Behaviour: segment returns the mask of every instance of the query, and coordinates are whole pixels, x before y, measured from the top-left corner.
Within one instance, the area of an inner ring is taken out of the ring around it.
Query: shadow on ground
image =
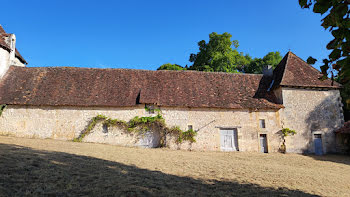
[[[0,144],[0,196],[258,196],[314,196],[303,192],[285,189],[264,188],[257,185],[213,180],[206,181],[193,179],[188,177],[182,177],[166,174],[159,171],[153,171],[123,164],[95,158],[64,153],[35,150],[30,148],[14,145]]]
[[[316,160],[323,161],[338,163],[343,164],[350,165],[350,157],[349,155],[335,154],[328,154],[320,156],[319,156],[312,154],[304,154],[304,156],[307,156],[312,158]]]

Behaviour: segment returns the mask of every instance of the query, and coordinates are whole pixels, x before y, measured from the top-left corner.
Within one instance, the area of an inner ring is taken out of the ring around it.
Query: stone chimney
[[[8,61],[9,65],[14,65],[16,64],[15,60],[16,48],[16,38],[15,34],[9,34],[3,38],[5,38],[6,45],[7,44],[9,46],[10,50],[9,59]]]
[[[271,65],[267,65],[263,67],[263,71],[262,71],[264,76],[267,76],[272,77],[273,75],[273,69]]]
[[[25,60],[21,57],[19,59],[16,55],[16,38],[15,34],[10,34],[6,33],[6,32],[0,24],[0,46],[1,44],[0,51],[0,80],[5,74],[11,65],[24,67],[27,64]]]

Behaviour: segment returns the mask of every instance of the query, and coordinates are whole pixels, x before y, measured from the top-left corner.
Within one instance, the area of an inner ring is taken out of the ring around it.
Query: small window
[[[108,133],[108,126],[105,124],[104,123],[102,128],[103,128],[102,132],[104,133]]]
[[[188,125],[188,130],[193,130],[193,125]]]
[[[322,138],[322,135],[320,134],[314,134],[314,138]]]
[[[145,105],[145,110],[150,114],[154,114],[155,113],[155,109],[154,105],[148,104]]]
[[[259,123],[260,121],[260,128],[266,128],[265,121],[265,119],[260,119]]]

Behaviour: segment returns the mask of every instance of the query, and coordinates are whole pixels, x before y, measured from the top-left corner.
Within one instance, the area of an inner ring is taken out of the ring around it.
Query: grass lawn
[[[178,151],[163,149],[152,149],[130,148],[99,144],[67,142],[63,141],[15,138],[11,137],[0,137],[0,196],[258,196],[350,196],[350,157],[334,155],[320,156],[306,156],[294,154],[284,154],[272,153],[268,154],[239,152],[200,152]]]

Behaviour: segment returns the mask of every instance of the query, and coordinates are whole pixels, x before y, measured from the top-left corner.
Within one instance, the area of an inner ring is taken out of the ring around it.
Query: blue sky
[[[201,40],[208,40],[208,35],[212,32],[222,33],[227,32],[232,34],[234,39],[239,41],[240,46],[238,50],[254,57],[262,57],[271,51],[280,51],[283,55],[290,50],[305,60],[310,55],[318,59],[326,58],[329,53],[324,46],[331,40],[331,34],[320,26],[322,16],[300,8],[297,0],[270,0],[266,1],[258,0],[245,1],[231,0],[213,0],[141,1],[123,1],[101,0],[96,1],[80,0],[41,1],[37,0],[16,0],[2,2],[0,16],[0,22],[7,32],[17,34],[17,47],[28,62],[30,66],[69,66],[111,68],[129,68],[154,70],[164,63],[176,63],[183,66],[191,64],[188,60],[191,53],[196,53],[198,49],[197,42]]]

